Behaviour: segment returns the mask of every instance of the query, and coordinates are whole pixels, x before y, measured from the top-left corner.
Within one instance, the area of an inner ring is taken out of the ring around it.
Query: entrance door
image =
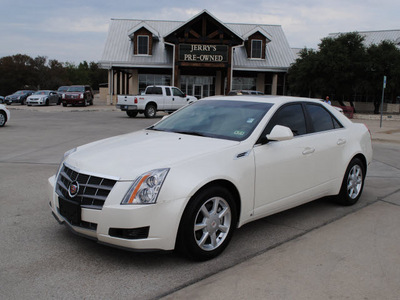
[[[203,98],[203,85],[199,84],[194,84],[193,87],[193,96],[194,96],[198,99]]]

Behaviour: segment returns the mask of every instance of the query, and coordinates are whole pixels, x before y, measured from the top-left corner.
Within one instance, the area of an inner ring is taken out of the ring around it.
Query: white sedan
[[[27,98],[26,103],[28,106],[35,105],[45,105],[47,106],[51,104],[56,104],[56,105],[60,104],[59,101],[59,96],[57,92],[56,91],[46,90],[41,90],[36,92],[35,92]]]
[[[0,127],[3,127],[6,123],[6,122],[10,120],[10,113],[8,109],[2,104],[0,104]]]
[[[337,201],[344,205],[351,205],[357,202],[361,195],[368,166],[372,159],[371,135],[365,125],[353,123],[336,109],[318,100],[287,97],[216,96],[204,99],[187,106],[144,130],[95,142],[71,150],[66,153],[57,173],[49,179],[50,206],[54,215],[60,223],[66,224],[73,232],[96,240],[101,243],[132,250],[178,249],[196,260],[206,260],[219,255],[227,246],[235,229],[249,222],[325,196],[336,196]]]

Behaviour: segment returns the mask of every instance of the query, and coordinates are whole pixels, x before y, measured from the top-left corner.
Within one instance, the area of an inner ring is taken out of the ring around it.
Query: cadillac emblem
[[[79,190],[79,183],[76,181],[72,181],[74,182],[71,182],[68,188],[68,193],[71,198],[73,198],[78,194]]]

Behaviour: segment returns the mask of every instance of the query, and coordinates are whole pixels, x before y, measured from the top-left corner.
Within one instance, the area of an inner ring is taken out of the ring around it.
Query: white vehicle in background
[[[0,127],[3,127],[6,123],[6,122],[10,120],[10,113],[8,109],[2,104],[0,104]]]
[[[56,91],[48,90],[40,90],[36,92],[35,92],[27,98],[26,103],[28,106],[37,105],[44,105],[49,106],[47,105],[54,104],[58,105],[60,104],[59,100],[59,96],[57,92]]]
[[[252,96],[216,96],[194,102],[144,130],[110,138],[75,148],[66,153],[57,173],[49,179],[50,206],[54,217],[77,234],[91,238],[101,243],[131,250],[178,250],[197,260],[206,260],[217,256],[226,248],[235,230],[247,223],[326,196],[331,196],[343,205],[353,205],[361,198],[367,170],[372,158],[371,135],[364,124],[353,123],[333,107],[320,101],[305,98]]]
[[[192,103],[198,99],[192,96],[188,96],[179,89],[171,86],[148,86],[142,95],[118,95],[117,99],[118,101],[116,107],[126,112],[129,117],[136,117],[138,113],[144,113],[146,118],[152,118],[156,116],[156,112],[159,111],[173,112],[188,104]]]

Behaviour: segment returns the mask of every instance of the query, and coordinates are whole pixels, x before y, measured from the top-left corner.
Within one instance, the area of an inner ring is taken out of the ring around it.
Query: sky
[[[301,0],[204,0],[200,1],[184,0],[79,0],[0,0],[0,57],[18,54],[25,54],[32,57],[45,56],[49,60],[55,60],[77,64],[84,61],[97,63],[101,58],[107,36],[110,19],[130,19],[186,21],[205,9],[223,23],[240,23],[281,25],[291,48],[317,48],[322,39],[330,33],[362,31],[389,30],[400,29],[400,0]]]

